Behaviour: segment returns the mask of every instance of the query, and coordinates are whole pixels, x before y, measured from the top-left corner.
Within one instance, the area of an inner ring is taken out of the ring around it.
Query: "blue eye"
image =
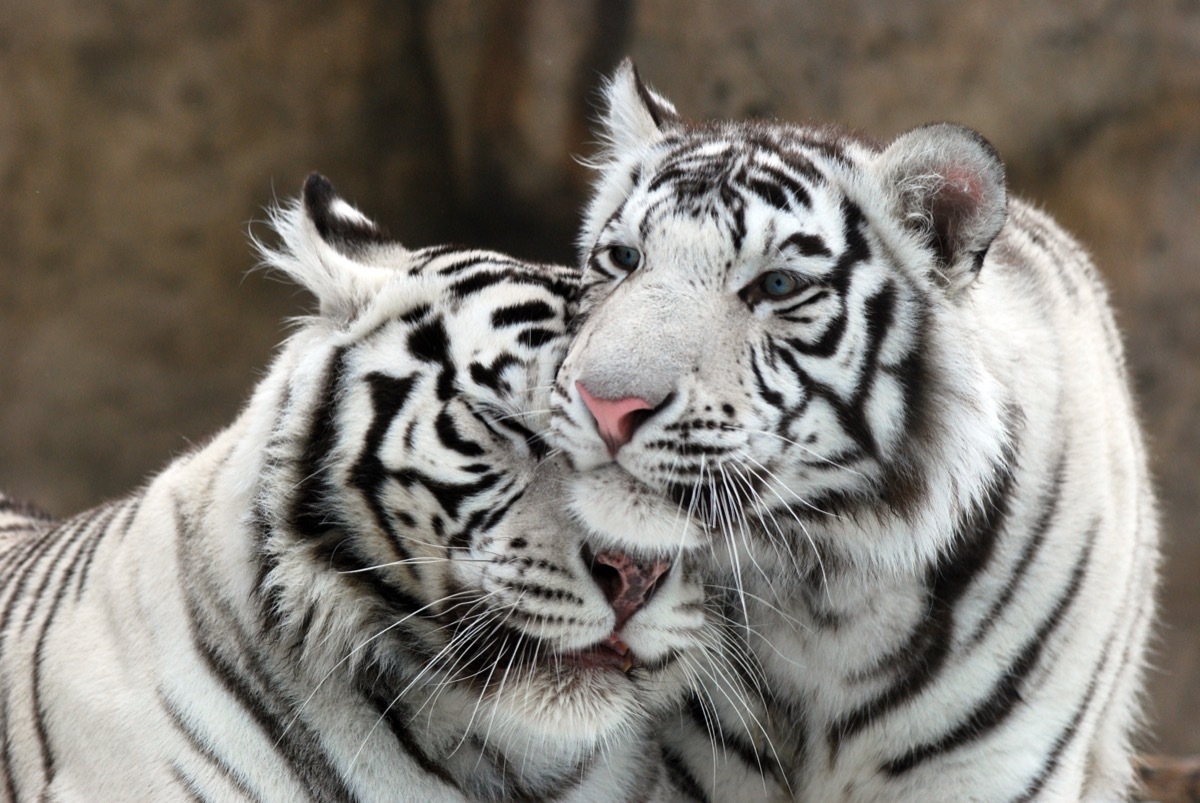
[[[641,253],[635,248],[629,246],[617,245],[609,248],[610,257],[617,266],[627,271],[632,271],[639,265],[641,258]]]
[[[792,294],[799,288],[800,283],[794,275],[783,271],[769,271],[761,276],[758,283],[760,289],[764,296],[771,298],[783,298]]]

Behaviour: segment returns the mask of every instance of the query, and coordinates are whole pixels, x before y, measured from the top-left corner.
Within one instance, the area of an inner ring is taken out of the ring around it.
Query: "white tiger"
[[[574,482],[573,507],[582,517],[615,530],[635,506],[671,497],[709,536],[689,543],[722,570],[773,698],[773,736],[796,799],[815,801],[1118,800],[1127,794],[1158,560],[1156,511],[1120,343],[1103,286],[1084,251],[1045,215],[1006,194],[1002,162],[977,133],[949,123],[919,127],[882,146],[839,129],[768,122],[686,122],[625,63],[607,85],[606,147],[580,239],[585,285],[577,334],[556,382],[552,439],[583,474]],[[684,739],[678,757],[702,781],[704,758]],[[714,799],[742,797],[718,778]]]
[[[380,801],[385,800],[634,800],[670,794],[651,732],[653,715],[681,698],[683,679],[699,665],[692,652],[714,645],[701,589],[667,550],[639,546],[623,533],[585,533],[563,512],[562,470],[539,439],[578,281],[567,268],[522,263],[501,254],[448,248],[409,251],[392,242],[315,174],[305,186],[303,203],[281,210],[274,221],[284,245],[267,260],[316,294],[321,312],[298,325],[239,418],[207,445],[174,461],[143,490],[57,525],[0,500],[0,800]]]

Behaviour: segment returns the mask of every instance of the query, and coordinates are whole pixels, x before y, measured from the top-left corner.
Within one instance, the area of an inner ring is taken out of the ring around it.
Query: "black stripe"
[[[118,514],[125,509],[128,499],[105,505],[105,514],[93,520],[80,540],[82,545],[70,558],[57,593],[64,594],[70,586],[74,589],[76,602],[81,596],[83,589],[82,575],[90,566],[92,558],[99,544],[111,530]]]
[[[443,407],[435,418],[435,430],[441,445],[450,450],[467,457],[477,457],[485,454],[485,450],[479,444],[465,438],[456,429],[453,418],[447,408]]]
[[[784,405],[784,398],[779,392],[772,389],[765,380],[760,364],[760,356],[762,352],[755,348],[750,355],[750,362],[755,381],[755,385],[759,394],[768,405],[781,409]]]
[[[32,671],[30,705],[34,713],[34,723],[42,758],[42,766],[47,786],[52,783],[56,773],[56,760],[47,725],[48,712],[42,703],[42,681],[44,652],[48,637],[66,593],[68,581],[77,552],[87,544],[87,539],[81,536],[87,534],[96,523],[104,524],[111,515],[111,505],[91,511],[79,526],[60,535],[61,547],[58,552],[45,555],[40,563],[44,571],[41,584],[31,599],[26,600],[29,607],[23,628],[30,625],[34,611],[40,612],[46,603],[42,596],[49,590],[51,577],[55,578],[53,593],[48,602],[49,606],[41,622],[32,657]],[[76,550],[68,556],[70,549]]]
[[[112,536],[120,540],[126,536],[141,507],[145,492],[141,491],[135,496],[125,500],[122,504],[123,519],[119,528],[114,530],[115,519],[102,533],[98,533],[93,537],[81,559],[76,584],[76,602],[80,600],[86,587],[92,564],[99,545],[102,540],[102,536]]]
[[[689,799],[698,803],[711,803],[701,784],[691,773],[683,757],[668,747],[664,745],[661,749],[662,761],[667,773],[668,779],[677,790]]]
[[[483,475],[473,483],[456,483],[439,480],[415,469],[401,469],[390,472],[390,476],[406,488],[419,485],[425,488],[432,494],[439,505],[451,518],[456,519],[464,502],[493,487],[501,478],[501,474],[493,473]]]
[[[925,614],[913,629],[906,643],[897,651],[880,659],[877,665],[892,667],[901,675],[888,689],[831,725],[826,734],[832,755],[836,755],[841,741],[856,735],[875,721],[913,698],[935,681],[943,669],[951,647],[956,607],[962,596],[991,559],[998,538],[1006,523],[1014,484],[1010,459],[996,468],[996,474],[982,500],[965,513],[948,548],[929,565],[926,573]]]
[[[817,235],[802,233],[795,233],[788,237],[781,243],[782,247],[791,247],[797,250],[802,257],[829,257],[833,254],[828,248],[823,238]]]
[[[936,741],[917,746],[883,766],[883,771],[894,776],[902,774],[928,760],[982,738],[1002,724],[1022,700],[1023,683],[1036,667],[1050,637],[1057,629],[1080,590],[1090,561],[1091,552],[1099,525],[1097,522],[1089,531],[1083,548],[1074,566],[1067,585],[1050,612],[1010,665],[1005,668],[985,699],[957,726]]]
[[[201,793],[198,781],[187,773],[176,762],[170,762],[171,774],[177,785],[182,788],[187,797],[186,800],[196,803],[219,803],[216,801],[212,801]]]
[[[1091,708],[1097,690],[1103,664],[1097,668],[1072,718],[1058,735],[1042,767],[1022,793],[1014,799],[1014,803],[1025,803],[1034,799],[1057,768],[1063,752],[1076,735],[1083,718]]]
[[[764,173],[773,181],[789,192],[798,204],[807,208],[811,207],[811,198],[808,188],[786,172],[770,164],[759,163],[755,165],[755,169]],[[808,178],[816,178],[820,176],[809,165]]]
[[[0,682],[0,767],[3,771],[4,791],[3,801],[16,801],[20,799],[17,793],[17,782],[14,768],[15,764],[10,739],[12,728],[9,721],[9,690],[7,682]]]
[[[320,736],[310,730],[305,721],[292,718],[294,702],[276,691],[280,684],[264,667],[261,652],[262,640],[242,629],[237,613],[231,610],[207,580],[207,563],[189,551],[204,541],[193,529],[183,510],[181,499],[173,501],[179,566],[193,568],[184,572],[183,599],[187,613],[189,634],[197,653],[211,674],[229,693],[232,700],[242,707],[259,728],[265,739],[290,768],[300,783],[310,789],[316,799],[327,801],[356,801],[346,782],[323,749]]]
[[[193,602],[189,601],[189,617],[193,626],[193,637],[198,652],[211,673],[258,726],[262,730],[264,738],[271,743],[302,784],[312,790],[316,799],[332,801],[351,801],[355,799],[345,781],[320,748],[320,739],[300,721],[294,722],[285,730],[281,722],[286,715],[281,708],[268,706],[265,695],[267,687],[240,672],[235,662],[226,660],[197,628],[198,611]],[[249,664],[245,659],[236,663]],[[243,654],[242,659],[251,657]]]
[[[390,613],[400,619],[406,619],[410,614],[417,614],[427,604],[406,589],[384,581],[379,572],[371,571],[370,567],[378,565],[378,561],[365,559],[359,554],[355,540],[335,535],[321,542],[313,549],[312,558],[331,570],[341,574],[341,583],[361,587],[364,596],[386,604]],[[404,567],[414,573],[416,567]],[[407,627],[400,625],[401,630],[408,631]]]
[[[450,293],[456,298],[465,298],[497,284],[508,284],[514,286],[526,285],[547,290],[554,295],[568,301],[575,299],[580,291],[577,279],[529,271],[529,266],[513,263],[520,266],[524,270],[483,270],[456,281],[450,288]]]
[[[273,699],[269,691],[274,684],[264,676],[248,643],[242,638],[229,647],[239,656],[234,660],[227,660],[220,652],[220,648],[200,627],[200,622],[212,617],[212,612],[201,612],[194,593],[187,593],[186,600],[193,641],[199,655],[212,675],[258,726],[267,742],[271,743],[302,785],[312,790],[316,799],[334,801],[351,801],[355,799],[341,776],[320,747],[320,739],[301,721],[292,722],[286,729],[282,723],[288,718],[286,706],[282,699]],[[236,625],[222,633],[221,640],[227,641],[236,629]]]
[[[407,339],[407,349],[413,356],[422,361],[441,365],[445,365],[449,359],[449,338],[443,321],[440,316],[425,321],[414,327],[410,332]]]
[[[457,790],[462,791],[458,783],[446,768],[432,758],[419,743],[409,727],[410,717],[405,706],[398,700],[383,690],[395,688],[397,684],[384,682],[381,670],[367,671],[358,682],[358,692],[370,702],[405,752],[425,771]]]
[[[290,520],[294,531],[305,537],[318,537],[334,526],[328,505],[330,456],[336,444],[337,435],[336,416],[339,395],[346,367],[347,347],[340,347],[332,353],[321,381],[321,390],[296,468],[298,480],[296,492],[291,504]]]
[[[490,365],[484,365],[478,362],[472,362],[469,367],[469,374],[472,380],[477,384],[491,389],[499,394],[506,394],[511,392],[511,387],[502,377],[504,370],[511,366],[520,364],[519,359],[510,353],[504,353],[496,357]]]
[[[522,324],[537,323],[554,319],[557,313],[548,303],[542,300],[534,300],[504,307],[494,310],[491,317],[492,325],[497,328],[507,327]]]
[[[55,577],[57,570],[63,566],[63,557],[72,547],[76,547],[85,537],[94,521],[106,513],[107,507],[102,506],[91,510],[74,519],[66,526],[54,532],[50,549],[39,555],[35,564],[25,567],[26,575],[36,574],[40,580],[37,586],[30,593],[22,594],[20,588],[13,599],[19,599],[27,606],[24,619],[19,627],[23,631],[30,627],[36,614],[42,612],[43,597],[51,588],[51,579]],[[53,592],[56,596],[62,593],[62,576],[54,584]]]
[[[0,653],[2,653],[9,631],[10,621],[18,607],[18,603],[25,603],[28,599],[25,588],[32,578],[36,576],[44,556],[52,547],[60,544],[59,534],[76,526],[73,519],[50,532],[25,541],[19,549],[15,549],[7,554],[13,559],[4,568],[6,583],[0,587],[0,591],[11,591],[0,606]]]
[[[1041,512],[1027,538],[1020,555],[1004,587],[980,622],[975,632],[965,642],[966,650],[979,644],[996,623],[1018,589],[1026,573],[1039,553],[1062,500],[1067,456],[1065,449],[1060,455],[1050,486],[1038,502]]]
[[[194,729],[171,699],[163,695],[160,689],[159,700],[174,725],[193,749],[215,770],[234,785],[246,798],[257,801],[264,799],[254,794],[242,773],[229,764],[213,751],[212,746]],[[182,768],[175,765],[181,781],[185,781],[189,789],[195,796],[199,796],[201,790],[191,777],[184,775]]]
[[[493,269],[504,268],[522,268],[522,263],[494,252],[484,251],[468,251],[456,252],[453,257],[436,263],[436,275],[443,276],[465,273],[471,269],[483,266]]]
[[[372,418],[363,441],[362,451],[350,472],[349,484],[362,494],[374,518],[376,526],[387,535],[393,548],[403,559],[411,556],[402,539],[395,530],[383,500],[383,490],[390,475],[379,456],[383,441],[397,416],[404,410],[416,385],[418,374],[400,377],[374,372],[364,377],[371,390]]]
[[[687,713],[695,724],[706,731],[713,742],[721,744],[727,752],[730,747],[745,766],[762,772],[771,762],[763,757],[754,746],[743,739],[740,730],[727,727],[716,709],[710,710],[705,707],[699,696],[693,693],[689,695],[685,703]]]
[[[768,205],[782,212],[789,212],[793,206],[787,192],[779,184],[756,177],[746,177],[743,182],[745,189]]]
[[[560,331],[538,327],[523,330],[518,336],[518,342],[525,347],[532,349],[537,349],[558,338],[564,334]]]

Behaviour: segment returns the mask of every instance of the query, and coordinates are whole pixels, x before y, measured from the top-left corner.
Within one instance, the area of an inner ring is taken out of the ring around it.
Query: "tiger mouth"
[[[563,665],[584,669],[615,670],[627,675],[638,663],[637,657],[630,648],[617,634],[613,633],[605,640],[584,649],[558,654],[556,659]]]

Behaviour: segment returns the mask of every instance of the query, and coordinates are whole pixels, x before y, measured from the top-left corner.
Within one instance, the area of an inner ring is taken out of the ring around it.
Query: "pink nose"
[[[657,590],[659,581],[671,566],[667,561],[655,561],[643,562],[619,552],[603,552],[590,557],[589,566],[592,575],[616,614],[615,632],[620,630],[631,616],[647,604]]]
[[[576,387],[582,399],[594,418],[597,430],[607,446],[610,456],[615,457],[620,448],[631,440],[637,428],[647,416],[646,411],[653,410],[653,406],[644,399],[632,396],[615,399],[600,399],[591,394],[581,381],[576,381]]]

